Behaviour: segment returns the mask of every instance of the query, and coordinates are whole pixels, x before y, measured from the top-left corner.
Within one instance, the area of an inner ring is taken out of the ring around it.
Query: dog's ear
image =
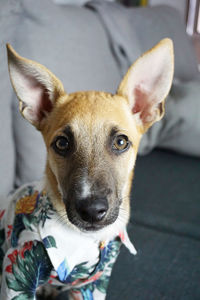
[[[39,129],[41,121],[50,113],[57,99],[65,93],[62,83],[46,68],[38,63],[24,58],[18,55],[12,47],[7,43],[8,61],[9,71],[12,84],[15,91],[19,100],[20,106],[20,110],[22,114],[28,121],[34,125]]]
[[[166,38],[162,40],[153,48],[142,55],[129,69],[122,81],[118,89],[117,94],[127,98],[130,106],[130,107],[142,132],[144,132],[156,121],[160,120],[164,114],[164,101],[168,94],[170,89],[173,77],[174,67],[173,44],[171,40]]]

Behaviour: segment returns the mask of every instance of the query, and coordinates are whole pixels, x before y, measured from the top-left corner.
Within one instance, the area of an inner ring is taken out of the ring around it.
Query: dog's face
[[[129,216],[129,195],[138,146],[142,135],[152,124],[163,116],[164,110],[163,103],[170,89],[173,73],[173,52],[171,40],[165,39],[139,59],[129,70],[119,87],[116,95],[100,92],[78,92],[69,95],[65,93],[61,82],[49,71],[41,65],[21,57],[8,45],[9,66],[12,83],[20,101],[20,109],[23,115],[27,119],[41,131],[47,148],[47,156],[46,175],[48,187],[52,193],[52,200],[61,216],[80,229],[86,231],[96,231],[116,222],[126,224]]]
[[[47,173],[51,180],[51,186],[59,189],[69,219],[72,223],[81,228],[87,230],[96,230],[114,222],[118,218],[120,206],[122,211],[122,215],[127,219],[129,210],[129,191],[133,168],[135,161],[140,135],[127,104],[122,97],[98,92],[86,92],[72,94],[66,97],[63,102],[58,108],[54,110],[49,118],[48,126],[43,128],[43,135],[48,151],[48,156]]]

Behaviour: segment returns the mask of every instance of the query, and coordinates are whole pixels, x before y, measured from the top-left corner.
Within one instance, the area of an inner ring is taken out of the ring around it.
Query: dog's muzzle
[[[119,213],[119,205],[115,205],[118,203],[115,201],[114,207],[111,203],[112,192],[106,193],[96,194],[94,193],[85,197],[81,197],[74,193],[70,192],[70,197],[68,197],[63,200],[65,204],[67,216],[70,222],[76,226],[81,230],[85,231],[94,231],[99,230],[103,228],[108,225],[112,224],[117,218]]]

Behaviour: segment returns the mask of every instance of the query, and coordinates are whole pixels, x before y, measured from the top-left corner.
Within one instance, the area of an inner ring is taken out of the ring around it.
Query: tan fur
[[[125,189],[124,194],[125,200],[123,204],[126,210],[129,211],[128,203],[129,199],[128,197],[131,185],[132,178],[131,174],[133,169],[141,135],[136,124],[127,104],[123,97],[100,92],[91,92],[82,92],[71,94],[57,102],[54,110],[47,121],[41,129],[45,142],[47,148],[50,149],[50,145],[55,136],[68,124],[70,124],[76,133],[78,139],[81,143],[80,147],[84,149],[86,156],[96,163],[98,156],[95,157],[94,147],[102,151],[104,157],[108,156],[107,152],[100,145],[104,145],[107,132],[111,127],[119,124],[122,129],[121,133],[128,133],[130,138],[133,142],[133,146],[128,153],[118,158],[114,163],[118,173],[120,174],[122,185],[126,186],[125,182],[129,181]],[[53,151],[49,150],[49,158],[51,161],[51,165],[55,166],[56,171],[52,172],[49,160],[47,161],[46,174],[48,181],[55,196],[53,199],[56,199],[55,204],[58,210],[59,211],[63,209],[63,204],[59,195],[55,173],[59,173],[59,168],[61,172],[66,168],[62,168],[64,159],[57,157]],[[63,118],[59,118],[62,114]],[[127,175],[127,170],[129,171]]]
[[[171,57],[171,63],[173,66],[173,51],[172,44],[169,39],[165,39],[156,46],[142,56],[129,70],[118,88],[117,94],[113,95],[108,93],[92,91],[74,93],[69,95],[65,93],[62,83],[47,69],[39,64],[21,57],[8,45],[8,59],[11,66],[21,65],[25,66],[30,74],[35,73],[31,69],[37,70],[40,82],[53,94],[50,94],[53,107],[52,111],[34,125],[41,131],[46,145],[47,153],[47,160],[45,172],[45,179],[46,188],[50,194],[55,207],[62,215],[65,210],[60,186],[64,185],[63,181],[69,174],[70,162],[64,158],[55,153],[51,145],[56,136],[63,135],[63,130],[68,124],[72,129],[75,137],[77,148],[74,154],[79,169],[82,163],[87,170],[89,178],[96,178],[101,174],[104,179],[109,181],[113,173],[117,182],[117,191],[120,191],[122,195],[122,201],[119,216],[123,221],[124,225],[128,222],[130,208],[129,197],[136,157],[140,141],[142,135],[152,124],[163,116],[164,112],[164,99],[160,99],[160,105],[157,109],[157,118],[148,124],[143,124],[139,123],[130,108],[130,102],[127,95],[127,85],[132,69],[137,68],[137,64],[144,57],[164,45],[168,46]],[[118,127],[120,134],[126,134],[132,143],[129,150],[120,155],[116,156],[108,148],[107,141],[110,131],[114,127]],[[15,90],[18,94],[18,89],[10,67],[11,79]],[[19,96],[20,104],[20,109],[23,115],[23,100]],[[42,82],[43,73],[47,74]],[[172,81],[173,67],[172,65],[171,78]],[[111,202],[115,201],[113,195]],[[165,98],[168,92],[166,88]],[[110,171],[110,175],[105,173]]]

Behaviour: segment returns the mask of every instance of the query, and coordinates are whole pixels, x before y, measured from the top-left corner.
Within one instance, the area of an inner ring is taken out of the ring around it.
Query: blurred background
[[[130,65],[144,52],[153,46],[163,38],[168,37],[173,40],[175,53],[175,74],[171,90],[166,102],[166,113],[162,121],[156,123],[142,139],[137,160],[131,196],[132,210],[128,233],[139,253],[134,258],[123,248],[114,269],[109,287],[107,299],[142,300],[200,300],[200,183],[200,78],[199,74],[200,54],[200,0],[194,0],[130,0],[112,1],[96,0],[92,1],[76,0],[0,0],[0,151],[0,191],[1,207],[7,206],[6,195],[24,183],[40,179],[44,171],[45,161],[45,148],[40,134],[19,115],[18,103],[11,87],[8,74],[5,44],[9,42],[21,55],[44,64],[62,81],[68,93],[80,90],[101,90],[114,93],[120,81]],[[66,299],[64,295],[58,299]]]

